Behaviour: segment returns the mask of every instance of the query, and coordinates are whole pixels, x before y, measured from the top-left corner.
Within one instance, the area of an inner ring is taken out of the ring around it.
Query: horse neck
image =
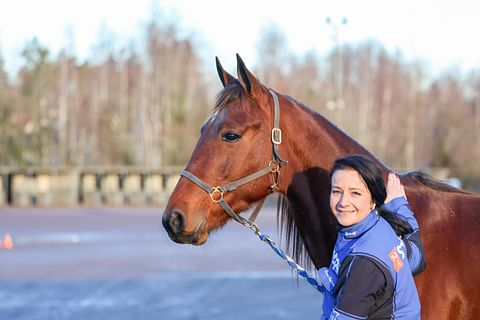
[[[373,157],[368,151],[321,115],[304,106],[290,101],[291,105],[282,109],[282,130],[285,143],[280,150],[280,154],[289,161],[288,165],[282,169],[281,184],[281,192],[287,197],[295,225],[312,260],[316,267],[324,266],[329,264],[337,232],[335,219],[331,216],[329,208],[329,171],[336,158],[348,154],[355,153]],[[386,171],[385,166],[380,166]]]
[[[287,130],[284,129],[284,135],[289,151],[289,159],[293,159],[292,167],[298,170],[305,170],[314,167],[319,167],[328,171],[331,167],[336,159],[347,154],[361,154],[374,159],[379,163],[382,168],[385,166],[366,149],[322,115],[303,105],[295,102],[292,107],[288,108],[285,125]],[[297,126],[301,126],[300,130]]]
[[[281,128],[282,126],[284,144],[280,148],[280,154],[290,162],[284,169],[291,179],[294,175],[314,169],[318,169],[328,173],[336,159],[347,154],[361,154],[376,160],[382,169],[386,171],[386,167],[377,159],[371,153],[323,116],[309,108],[292,100],[288,99],[281,111],[282,119]],[[291,181],[287,181],[288,186]],[[312,184],[316,181],[310,181]]]

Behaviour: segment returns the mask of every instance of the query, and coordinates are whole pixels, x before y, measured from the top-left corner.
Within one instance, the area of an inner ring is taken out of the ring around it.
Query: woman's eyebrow
[[[349,190],[354,190],[363,191],[363,188],[355,187],[350,187]]]

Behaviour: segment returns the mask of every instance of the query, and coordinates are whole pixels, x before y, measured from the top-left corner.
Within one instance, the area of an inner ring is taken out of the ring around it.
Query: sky
[[[63,0],[0,0],[0,52],[10,73],[14,73],[21,64],[20,54],[27,41],[35,37],[55,55],[65,47],[81,60],[91,59],[94,45],[98,43],[99,31],[104,27],[120,44],[133,40],[140,41],[147,23],[154,14],[177,24],[182,36],[193,36],[202,59],[211,64],[214,73],[214,57],[218,56],[227,70],[235,70],[235,54],[239,53],[248,65],[261,63],[261,57],[256,56],[260,34],[267,26],[274,25],[286,36],[288,46],[293,53],[302,55],[313,49],[323,55],[335,45],[332,37],[334,25],[338,29],[339,43],[358,43],[370,39],[380,41],[390,53],[399,50],[408,61],[419,60],[432,74],[451,68],[462,71],[467,71],[480,66],[480,44],[478,40],[480,28],[478,16],[480,5],[477,1],[453,0],[404,0],[400,1],[378,0],[244,0],[240,1],[216,0],[87,0],[81,1]],[[325,22],[328,17],[332,21],[330,25]],[[345,17],[347,24],[340,23]]]

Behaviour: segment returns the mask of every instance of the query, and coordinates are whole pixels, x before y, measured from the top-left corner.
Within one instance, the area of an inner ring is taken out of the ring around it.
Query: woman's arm
[[[404,188],[396,174],[390,173],[388,177],[387,188],[387,196],[384,207],[388,210],[395,213],[410,224],[413,230],[414,231],[406,235],[403,240],[407,248],[407,256],[413,274],[416,275],[422,272],[426,267],[426,263],[424,255],[423,243],[420,236],[420,232],[418,223],[414,216],[413,212],[410,208],[405,193]]]

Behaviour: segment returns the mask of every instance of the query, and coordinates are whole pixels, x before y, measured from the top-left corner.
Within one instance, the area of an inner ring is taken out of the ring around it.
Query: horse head
[[[266,197],[277,186],[275,181],[271,182],[280,163],[275,161],[275,148],[272,148],[272,140],[279,139],[272,130],[274,122],[274,98],[267,87],[262,84],[246,67],[241,58],[237,54],[237,78],[225,71],[217,58],[217,71],[224,88],[219,94],[212,114],[202,127],[200,137],[190,159],[167,204],[163,215],[162,222],[170,237],[174,242],[201,245],[206,242],[210,231],[220,228],[229,220],[229,216],[218,202],[222,200],[236,212],[245,211],[255,203]],[[263,170],[261,174],[252,178],[250,174]],[[230,186],[225,188],[220,186]]]

